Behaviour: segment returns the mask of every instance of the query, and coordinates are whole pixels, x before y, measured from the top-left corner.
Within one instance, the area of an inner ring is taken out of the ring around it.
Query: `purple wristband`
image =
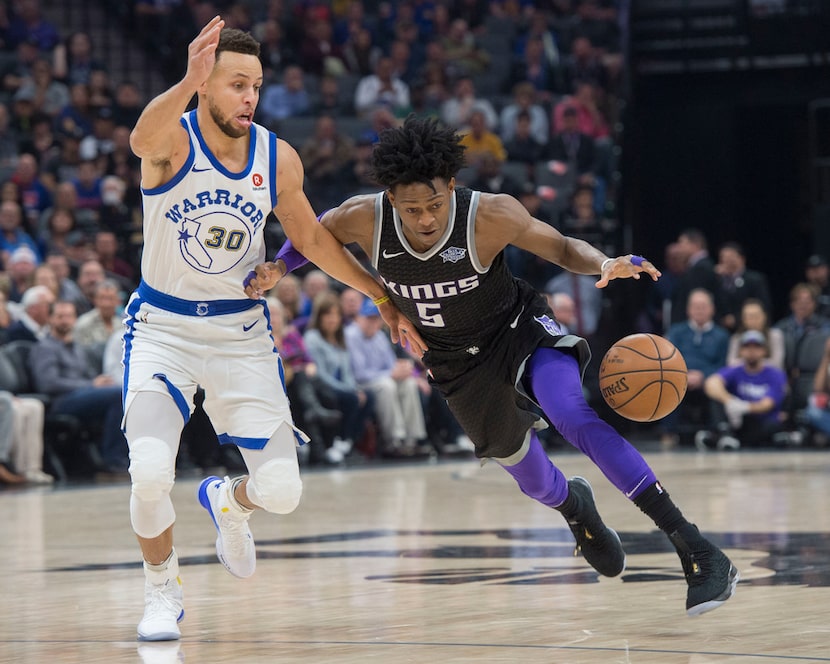
[[[635,255],[632,255],[631,259],[631,263],[636,266],[642,266],[643,262],[645,261],[644,257]]]

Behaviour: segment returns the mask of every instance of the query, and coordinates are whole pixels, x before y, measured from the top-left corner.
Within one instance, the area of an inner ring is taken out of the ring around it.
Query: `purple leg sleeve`
[[[536,435],[536,431],[530,430],[530,446],[525,456],[515,465],[503,465],[504,469],[516,480],[523,493],[545,505],[554,508],[562,504],[568,496],[568,488],[567,481],[562,472],[551,463]]]
[[[527,372],[535,398],[551,422],[565,439],[592,460],[609,480],[629,499],[633,499],[656,481],[655,475],[639,452],[610,425],[599,418],[597,414],[587,403],[583,394],[578,363],[572,355],[550,348],[542,347],[535,350],[528,363]]]

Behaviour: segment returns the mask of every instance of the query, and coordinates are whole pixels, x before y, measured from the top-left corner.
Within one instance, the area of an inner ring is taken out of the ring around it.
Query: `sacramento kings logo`
[[[451,247],[444,251],[439,254],[443,259],[444,263],[449,262],[456,263],[464,258],[467,250],[465,248]]]
[[[251,244],[251,234],[244,220],[224,210],[220,210],[193,218],[186,215],[179,224],[178,242],[182,257],[192,267],[201,272],[211,274],[221,274],[235,267],[244,257]]]

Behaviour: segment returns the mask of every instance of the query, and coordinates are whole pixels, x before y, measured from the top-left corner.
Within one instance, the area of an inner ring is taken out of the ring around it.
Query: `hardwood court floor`
[[[646,455],[677,502],[732,558],[743,574],[736,595],[720,609],[692,620],[684,615],[685,583],[670,543],[581,456],[569,453],[555,456],[567,475],[581,474],[591,480],[604,519],[619,531],[628,555],[628,568],[619,579],[598,578],[582,559],[572,557],[573,539],[560,515],[523,497],[507,475],[492,463],[481,468],[473,461],[305,473],[305,497],[296,512],[285,517],[255,514],[251,525],[258,542],[258,571],[250,580],[235,580],[215,561],[213,525],[195,500],[196,480],[178,481],[173,494],[178,513],[177,538],[187,609],[180,643],[142,644],[135,642],[135,628],[143,607],[143,579],[129,522],[127,484],[0,492],[2,595],[0,607],[0,662],[177,664],[295,662],[491,662],[708,664],[713,663],[830,662],[830,451],[705,454],[680,451]]]

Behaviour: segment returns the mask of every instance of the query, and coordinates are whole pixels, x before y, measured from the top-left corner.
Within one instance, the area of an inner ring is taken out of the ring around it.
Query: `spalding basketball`
[[[637,422],[648,422],[660,419],[672,412],[681,402],[687,390],[687,369],[684,358],[675,346],[665,338],[652,334],[639,333],[624,337],[615,343],[603,357],[599,370],[599,384],[602,395],[608,405],[623,417]]]

